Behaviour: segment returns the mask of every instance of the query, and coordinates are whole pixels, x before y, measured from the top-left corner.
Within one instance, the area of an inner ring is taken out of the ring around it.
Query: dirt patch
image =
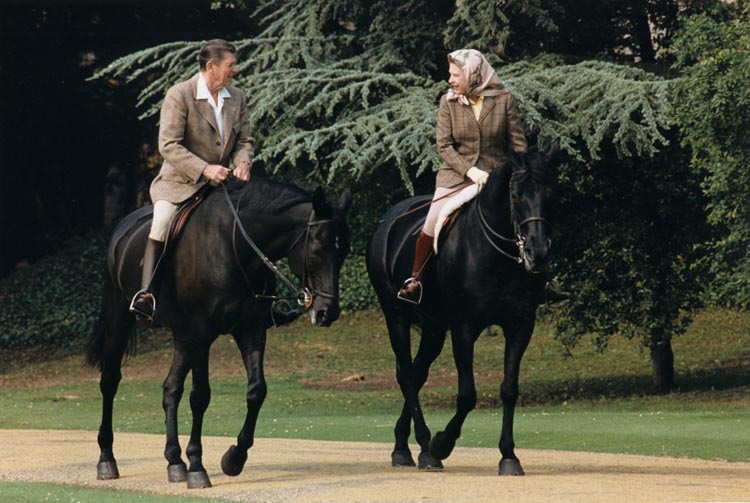
[[[161,435],[116,434],[114,446],[122,478],[112,481],[96,481],[98,451],[95,432],[77,431],[0,430],[0,481],[39,482],[182,496],[217,498],[241,502],[287,503],[428,502],[474,503],[498,501],[604,503],[615,501],[666,502],[750,501],[750,464],[656,457],[529,450],[517,451],[527,473],[526,477],[500,477],[496,475],[499,454],[495,449],[459,447],[445,463],[445,471],[438,473],[421,472],[415,469],[391,468],[389,460],[391,445],[378,443],[316,442],[301,440],[257,439],[244,472],[234,479],[224,475],[219,468],[220,457],[234,439],[218,437],[204,437],[204,461],[213,485],[210,489],[188,491],[183,484],[168,484],[162,454],[164,439]]]
[[[357,391],[374,391],[399,389],[394,370],[373,372],[343,373],[328,375],[324,377],[308,378],[300,380],[303,386],[313,389]],[[456,370],[441,369],[431,370],[428,380],[425,385],[426,388],[435,387],[456,387],[458,380],[458,376]],[[500,383],[503,377],[503,372],[476,372],[475,377],[475,384],[488,382]]]

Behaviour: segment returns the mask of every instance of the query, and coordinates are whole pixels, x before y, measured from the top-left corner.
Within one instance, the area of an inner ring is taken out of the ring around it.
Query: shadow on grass
[[[553,404],[558,404],[568,401],[595,401],[659,395],[654,386],[650,376],[599,376],[569,380],[561,379],[520,381],[521,393],[518,404],[523,406]],[[736,398],[750,399],[750,367],[742,364],[734,364],[712,369],[675,375],[676,386],[675,393],[702,395],[710,392],[712,398],[718,400]],[[455,406],[455,394],[448,396],[444,393],[431,393],[425,389],[425,406],[451,408]],[[497,408],[501,406],[499,395],[495,390],[490,392],[486,384],[478,390],[478,408]],[[499,389],[499,382],[492,388]]]

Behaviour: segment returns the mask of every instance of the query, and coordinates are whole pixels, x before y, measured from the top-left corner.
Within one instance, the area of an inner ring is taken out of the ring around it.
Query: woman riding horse
[[[441,99],[437,123],[436,142],[442,162],[436,178],[436,188],[427,217],[417,239],[411,277],[406,279],[397,296],[402,300],[418,304],[422,296],[422,276],[425,265],[432,254],[436,226],[442,210],[452,199],[460,197],[463,189],[475,183],[480,190],[485,184],[489,174],[507,159],[507,147],[516,153],[526,152],[527,144],[518,110],[512,94],[504,86],[482,53],[471,48],[452,52],[448,56],[450,89]],[[556,290],[551,281],[546,281],[545,296],[548,302],[562,301],[571,297],[570,293]]]

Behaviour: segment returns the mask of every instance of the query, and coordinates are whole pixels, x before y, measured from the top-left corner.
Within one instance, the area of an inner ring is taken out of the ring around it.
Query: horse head
[[[340,268],[350,248],[350,231],[345,219],[346,213],[351,203],[351,193],[347,190],[340,198],[337,205],[329,205],[322,190],[318,188],[313,195],[312,208],[307,225],[307,229],[295,251],[289,255],[289,264],[292,271],[302,279],[305,292],[305,305],[312,324],[319,326],[330,326],[340,316],[339,293],[339,284]]]
[[[560,149],[556,144],[546,153],[529,153],[517,154],[511,162],[513,168],[510,183],[511,212],[515,235],[518,241],[520,259],[528,273],[541,273],[545,271],[548,252],[551,245],[551,229],[545,213],[548,189],[548,184],[547,180],[551,165]]]

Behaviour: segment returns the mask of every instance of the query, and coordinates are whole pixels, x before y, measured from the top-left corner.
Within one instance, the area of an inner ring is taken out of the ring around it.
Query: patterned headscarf
[[[495,96],[501,94],[504,86],[494,70],[487,61],[482,53],[473,49],[464,49],[451,52],[448,56],[448,62],[454,64],[463,70],[465,79],[468,84],[468,95],[475,96]],[[460,104],[469,105],[468,96],[455,93],[451,88],[447,94],[447,100],[458,100]]]

